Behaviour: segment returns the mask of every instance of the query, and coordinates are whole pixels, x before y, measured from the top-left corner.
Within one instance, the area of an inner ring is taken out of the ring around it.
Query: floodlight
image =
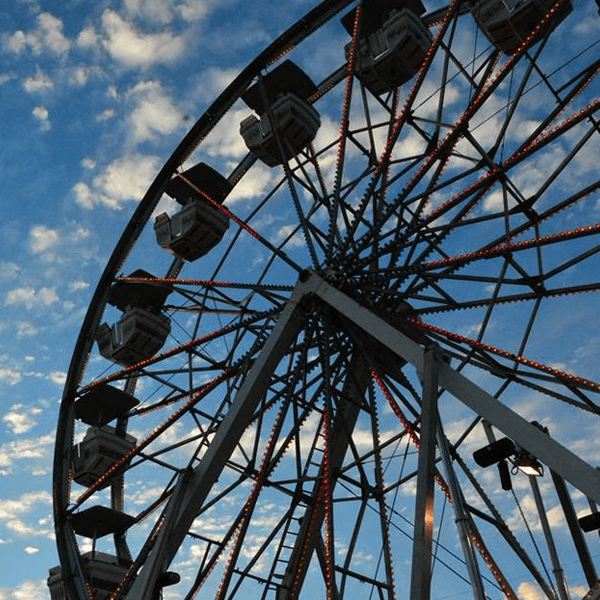
[[[600,512],[594,512],[578,519],[579,524],[581,528],[584,532],[588,532],[600,529]]]
[[[531,456],[527,454],[518,454],[515,458],[514,462],[514,466],[525,474],[529,476],[539,477],[543,475],[543,467],[536,459]]]
[[[510,439],[505,437],[490,444],[480,449],[473,453],[473,457],[477,464],[482,467],[487,467],[507,458],[515,453],[516,449],[515,445]]]

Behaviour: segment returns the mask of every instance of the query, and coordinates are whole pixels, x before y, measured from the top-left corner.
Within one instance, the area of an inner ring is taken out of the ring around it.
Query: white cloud
[[[174,132],[183,122],[183,115],[176,107],[159,82],[155,81],[139,83],[126,94],[138,104],[129,117],[131,122],[133,141],[137,143],[151,139],[157,134],[166,134]]]
[[[26,321],[20,321],[15,324],[16,334],[17,339],[21,339],[25,337],[32,337],[38,334],[39,331],[37,327],[31,323]]]
[[[91,232],[88,228],[81,226],[71,232],[71,240],[78,241],[90,238]]]
[[[124,5],[130,17],[156,24],[168,24],[178,17],[189,23],[195,22],[205,17],[209,13],[210,4],[215,4],[209,0],[185,0],[178,2],[175,0],[124,0]]]
[[[32,546],[27,546],[24,548],[24,552],[28,554],[34,554],[39,552],[39,548]]]
[[[239,201],[258,197],[264,194],[276,177],[276,173],[265,166],[261,164],[257,164],[254,168],[247,172],[241,180],[235,187],[227,199],[227,204],[232,205]]]
[[[76,41],[77,46],[83,49],[89,49],[94,47],[99,44],[99,37],[95,29],[91,26],[90,26],[83,29],[79,34]]]
[[[77,292],[86,289],[88,289],[90,285],[89,282],[84,281],[80,280],[78,280],[70,282],[68,288],[70,292]]]
[[[63,34],[63,22],[49,13],[43,13],[38,16],[38,27],[37,34],[42,39],[42,43],[54,54],[62,54],[68,51],[70,47],[70,42]]]
[[[88,157],[87,157],[82,160],[82,165],[85,169],[92,170],[96,167],[97,164],[96,161]]]
[[[14,369],[5,367],[0,367],[0,382],[4,382],[12,386],[16,385],[21,382],[22,377],[21,373]]]
[[[116,114],[114,109],[106,109],[96,117],[97,121],[99,122],[103,122],[108,120],[112,118]]]
[[[97,202],[95,200],[95,196],[92,191],[88,185],[82,182],[78,182],[73,188],[77,204],[86,208],[92,209]]]
[[[39,302],[45,306],[48,306],[59,300],[58,296],[54,288],[44,287],[39,290],[37,295]]]
[[[5,303],[8,306],[21,304],[30,309],[36,306],[42,306],[46,307],[51,305],[59,300],[58,296],[56,293],[55,288],[43,287],[38,290],[30,287],[21,287],[9,291],[6,296]]]
[[[92,75],[100,73],[100,69],[97,67],[86,67],[80,66],[72,69],[70,73],[69,80],[71,84],[78,86],[84,86]]]
[[[42,509],[50,510],[52,499],[51,494],[44,490],[33,492],[29,492],[22,495],[16,499],[0,499],[0,521],[6,529],[20,536],[53,538],[53,527],[41,526],[39,518],[37,522],[30,516],[34,509],[38,511],[41,505]]]
[[[212,102],[216,96],[216,91],[225,89],[239,73],[239,69],[226,69],[215,67],[202,72],[201,76],[194,90],[194,96],[207,102]],[[250,113],[247,108],[245,117]]]
[[[86,208],[91,209],[98,205],[118,210],[122,208],[124,203],[128,201],[140,201],[157,172],[159,160],[157,156],[148,156],[133,154],[115,160],[106,167],[104,171],[93,179],[91,186],[83,182],[78,182],[73,189],[77,203]]]
[[[25,50],[30,49],[34,55],[39,55],[46,51],[55,55],[60,55],[65,54],[69,50],[71,43],[63,34],[63,21],[49,13],[45,12],[37,15],[37,24],[36,29],[29,33],[24,32],[21,30],[17,31],[12,35],[6,38],[5,45],[9,50],[17,54],[22,54]]]
[[[47,251],[59,242],[60,238],[58,230],[49,228],[49,227],[42,225],[35,225],[30,231],[29,238],[29,245],[30,249],[35,255]]]
[[[35,459],[36,467],[40,467],[40,460],[51,460],[51,453],[54,441],[54,435],[49,434],[44,436],[27,439],[19,439],[19,440],[5,443],[0,446],[0,467],[12,467],[16,461]],[[2,506],[0,500],[0,523],[2,520]]]
[[[2,419],[13,434],[19,435],[25,433],[34,427],[37,423],[36,417],[42,413],[41,409],[37,407],[28,408],[22,404],[14,404],[6,414],[2,418]]]
[[[29,251],[43,262],[52,265],[48,267],[54,269],[60,264],[67,264],[72,265],[74,261],[87,260],[91,259],[96,260],[95,249],[93,242],[93,232],[89,228],[70,222],[62,228],[55,228],[40,224],[32,226],[27,240]],[[32,287],[28,284],[21,287]],[[54,277],[57,271],[52,271]],[[46,295],[40,299],[47,299]]]
[[[184,19],[189,22],[197,21],[204,17],[208,12],[208,2],[206,1],[202,2],[197,0],[185,0],[177,6],[177,13]]]
[[[110,85],[107,89],[107,90],[106,94],[108,98],[115,100],[119,98],[119,93],[115,85]]]
[[[164,0],[160,1],[154,0],[124,0],[124,5],[130,16],[141,18],[156,23],[166,24],[172,21],[173,17],[173,13],[172,0]]]
[[[23,88],[27,93],[36,94],[47,92],[54,89],[54,83],[50,77],[39,69],[36,72],[35,76],[26,78],[23,82]]]
[[[49,131],[51,128],[51,123],[49,117],[49,113],[47,109],[43,106],[36,106],[32,111],[32,115],[40,122],[40,126],[42,131]]]
[[[203,143],[205,151],[211,156],[231,158],[240,158],[246,155],[248,150],[243,138],[239,132],[239,123],[253,113],[250,109],[244,108],[231,111],[227,119],[222,119]]]
[[[524,600],[542,600],[546,597],[544,593],[538,587],[531,583],[524,582],[519,585],[517,592],[517,596]]]
[[[52,371],[54,372],[50,373],[49,378],[53,383],[63,386],[66,380],[66,373],[61,371]]]
[[[20,269],[20,268],[16,263],[5,261],[0,262],[0,281],[5,280],[10,280],[15,278]]]
[[[169,32],[145,34],[137,30],[133,24],[127,22],[113,10],[107,9],[102,16],[102,25],[104,36],[102,43],[104,47],[113,59],[129,67],[147,67],[154,64],[170,64],[182,57],[187,45],[185,36],[176,36]]]
[[[41,600],[49,597],[45,580],[27,580],[22,582],[15,588],[0,588],[0,597],[4,600]],[[42,593],[41,590],[45,590]]]
[[[26,37],[23,31],[19,30],[12,35],[5,37],[4,44],[7,49],[15,53],[19,54],[25,50],[27,46],[27,42]]]

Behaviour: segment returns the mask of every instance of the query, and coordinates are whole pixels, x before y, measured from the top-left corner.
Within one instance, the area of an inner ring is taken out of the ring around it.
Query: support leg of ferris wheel
[[[415,499],[415,533],[413,541],[413,550],[410,600],[429,600],[432,569],[434,512],[434,482],[436,455],[436,448],[439,447],[441,460],[445,470],[451,496],[462,549],[470,579],[474,600],[485,600],[485,595],[481,575],[469,536],[467,516],[464,500],[456,479],[445,434],[438,418],[437,401],[439,395],[438,384],[438,364],[442,359],[439,350],[435,345],[425,350],[423,368],[422,417],[421,421],[417,489]]]
[[[594,587],[598,580],[598,575],[587,544],[581,529],[579,525],[573,503],[563,478],[553,471],[550,473],[569,528],[586,580],[590,588]]]
[[[436,448],[438,377],[435,348],[431,348],[425,353],[424,362],[422,402],[422,417],[421,422],[417,485],[415,500],[415,515],[410,600],[428,600],[430,596],[430,589],[432,565],[432,555],[434,520],[434,499]]]
[[[444,432],[441,422],[438,421],[437,432],[437,441],[449,488],[462,549],[468,572],[474,600],[485,600],[486,597],[481,572],[479,568],[474,548],[470,540],[469,514],[467,510],[464,496],[458,483],[451,457],[448,440]]]
[[[533,495],[538,512],[542,528],[551,560],[557,589],[558,596],[560,600],[569,600],[569,596],[563,570],[560,563],[548,519],[546,510],[544,506],[538,483],[534,476],[529,476],[530,483]]]

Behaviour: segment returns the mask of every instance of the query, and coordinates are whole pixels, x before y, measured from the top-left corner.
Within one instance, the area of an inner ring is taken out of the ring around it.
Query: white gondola
[[[249,150],[264,163],[271,167],[281,164],[295,156],[304,149],[314,140],[321,123],[319,114],[308,100],[318,89],[305,72],[288,59],[252,86],[241,97],[259,116],[251,115],[240,123],[240,132]]]
[[[104,427],[92,427],[88,429],[81,443],[75,446],[73,463],[74,481],[79,484],[87,487],[97,482],[100,477],[135,445],[136,439],[130,435],[123,437],[117,435],[115,429],[109,425]],[[100,485],[99,490],[110,484],[110,478]]]
[[[152,357],[162,348],[170,331],[170,321],[167,316],[147,309],[136,307],[128,307],[120,320],[111,327],[104,322],[98,329],[96,336],[99,350],[102,355],[112,361],[124,366],[129,366]]]
[[[156,217],[154,227],[158,244],[184,260],[193,261],[206,254],[221,241],[229,226],[229,218],[217,208],[202,199],[191,199],[179,212],[170,217],[165,212]]]
[[[171,216],[166,213],[159,214],[155,220],[154,227],[157,243],[179,258],[191,262],[206,254],[219,243],[229,228],[229,217],[207,198],[218,204],[222,204],[232,188],[229,181],[206,163],[200,162],[187,170],[174,176],[168,183],[165,189],[166,194],[177,201],[184,208]]]
[[[283,157],[289,159],[296,155],[313,141],[320,126],[320,117],[317,111],[309,104],[293,93],[287,93],[279,97],[271,106],[270,113],[263,114],[259,119],[252,115],[243,120],[240,125],[240,132],[249,150],[262,161],[269,166],[275,166],[283,162]],[[280,144],[283,151],[283,156],[280,150]]]
[[[480,28],[489,40],[499,49],[507,54],[512,54],[544,18],[555,3],[555,0],[480,0],[471,10],[472,14]],[[549,19],[548,27],[551,32],[572,10],[572,0],[566,0],[555,15]]]
[[[432,36],[420,17],[410,9],[406,8],[401,10],[394,10],[384,22],[382,27],[359,39],[355,63],[356,75],[371,92],[377,95],[391,91],[414,77],[423,61],[431,44]],[[347,60],[349,58],[351,42],[345,48]]]
[[[108,554],[97,552],[90,552],[82,556],[82,567],[86,578],[93,592],[95,600],[107,600],[116,589],[121,582],[128,571],[128,567],[120,564],[117,558]],[[59,566],[49,569],[48,586],[50,590],[51,600],[67,600],[66,594],[64,588],[61,568]]]

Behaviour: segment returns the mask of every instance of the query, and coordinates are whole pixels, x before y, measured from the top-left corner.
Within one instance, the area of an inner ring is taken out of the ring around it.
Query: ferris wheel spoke
[[[366,192],[363,196],[354,220],[346,235],[346,240],[340,251],[342,255],[346,254],[350,248],[351,243],[356,244],[357,229],[376,188],[389,163],[392,151],[403,128],[409,117],[418,93],[444,35],[456,10],[459,0],[453,0],[447,9],[439,29],[427,53],[426,57],[417,74],[416,78],[406,99],[402,110],[394,124],[392,132],[388,137],[387,144],[379,161],[378,166],[368,184]],[[380,229],[380,224],[386,221],[381,215],[377,222],[373,222],[376,230]],[[361,252],[372,240],[366,240],[363,236],[360,246]],[[389,217],[390,211],[389,209],[382,213]]]
[[[550,381],[563,384],[567,383],[569,387],[596,392],[600,391],[600,384],[590,380],[582,378],[527,358],[527,357],[517,355],[507,351],[452,332],[412,319],[412,324],[419,328],[427,329],[446,338],[501,357],[519,365],[529,370],[528,373],[534,375],[538,373],[546,375],[550,375]],[[594,410],[599,410],[595,403],[593,406]],[[522,376],[525,371],[521,371]]]
[[[514,68],[525,49],[533,40],[536,36],[532,36],[530,40],[520,48],[518,52],[514,54],[496,74],[492,80],[482,82],[481,88],[474,98],[466,112],[464,113],[434,152],[424,161],[402,193],[379,220],[383,222],[392,215],[392,210],[397,208],[428,172],[435,162],[437,158],[446,154],[458,143],[460,136],[472,117],[492,94],[500,84]],[[504,163],[511,167],[516,162],[516,156],[519,156],[519,163],[522,159],[524,152],[518,152]],[[358,252],[362,251],[369,240],[368,234],[359,245]],[[457,197],[452,203],[448,202],[444,208],[456,205],[461,198]],[[472,188],[468,189],[468,195],[472,194]],[[435,213],[437,218],[440,212],[439,208]],[[352,255],[349,260],[355,259],[357,255]],[[379,230],[376,222],[374,230]],[[489,171],[488,178],[493,173]],[[532,145],[527,149],[531,151]],[[425,222],[429,221],[426,216]]]
[[[336,236],[344,165],[350,125],[349,121],[354,78],[353,73],[355,65],[362,14],[362,3],[358,3],[355,13],[350,44],[350,49],[347,64],[346,82],[341,113],[335,173],[329,217],[329,250],[327,260],[331,260],[334,246],[333,242]]]
[[[382,456],[380,451],[376,451],[374,457],[375,485],[378,503],[378,511],[380,523],[382,542],[381,554],[384,564],[385,579],[389,583],[388,598],[393,600],[396,596],[393,556],[389,532],[389,516],[387,507],[383,492],[385,488],[384,471]],[[371,422],[374,447],[380,448],[381,444],[381,437],[379,419],[377,412],[377,404],[374,397],[373,389],[369,388],[369,396],[371,403]]]
[[[437,305],[430,299],[432,305],[419,308],[418,313],[421,316],[459,310],[468,310],[476,308],[482,308],[494,303],[498,305],[505,304],[513,304],[519,302],[537,301],[540,298],[549,298],[582,294],[587,294],[593,292],[600,291],[600,283],[595,283],[584,285],[577,285],[553,288],[547,288],[540,292],[528,292],[517,294],[500,294],[492,298],[487,297],[474,300],[459,301],[451,305]],[[497,279],[491,278],[477,278],[478,281],[486,281],[493,285]],[[426,298],[423,296],[415,296],[421,298]],[[466,278],[470,280],[476,278]]]

